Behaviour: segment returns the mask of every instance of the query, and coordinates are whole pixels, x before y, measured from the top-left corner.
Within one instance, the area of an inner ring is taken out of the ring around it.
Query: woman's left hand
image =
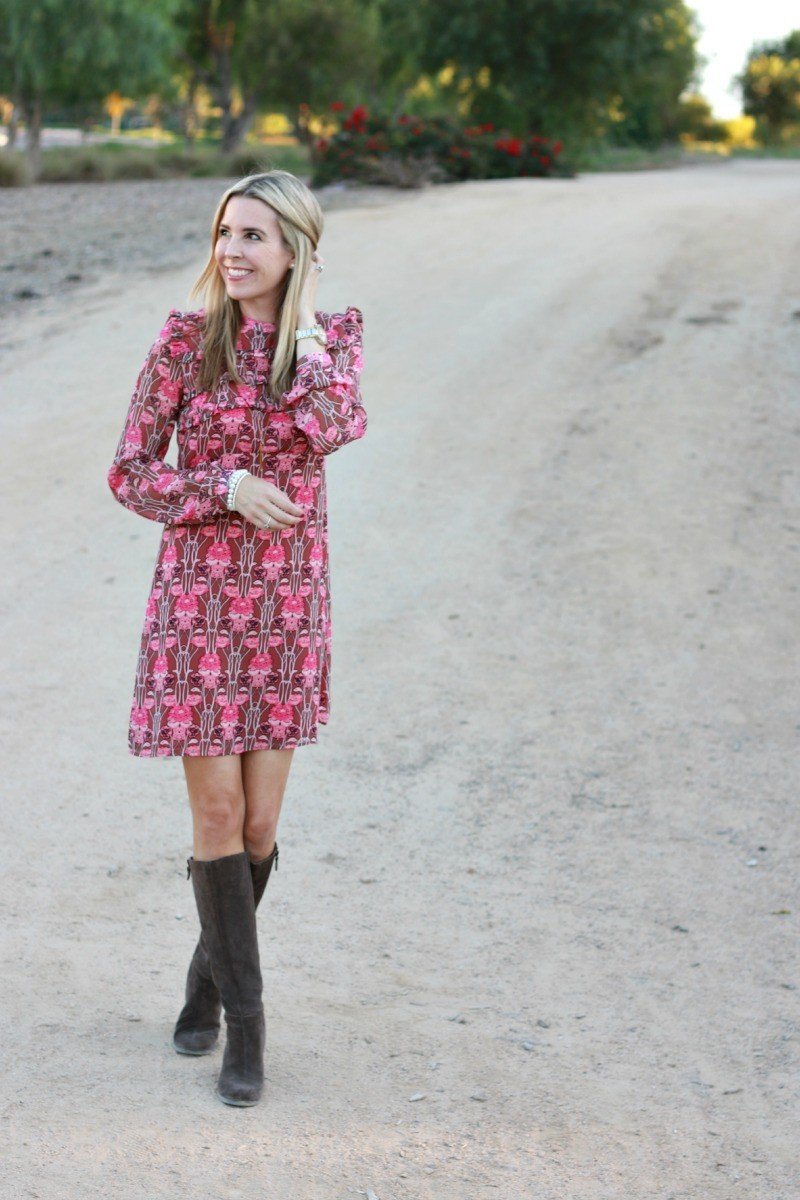
[[[324,260],[316,249],[312,254],[312,258],[309,265],[299,303],[298,318],[302,326],[315,324],[316,319],[316,294],[320,276],[322,272],[316,267],[324,265]]]

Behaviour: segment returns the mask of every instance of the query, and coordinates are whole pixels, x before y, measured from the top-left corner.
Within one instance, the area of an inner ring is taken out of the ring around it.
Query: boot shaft
[[[254,887],[248,852],[242,852],[210,860],[189,859],[189,868],[204,940],[213,974],[226,1014],[238,1018],[257,1012],[262,1008],[262,982],[255,911]]]

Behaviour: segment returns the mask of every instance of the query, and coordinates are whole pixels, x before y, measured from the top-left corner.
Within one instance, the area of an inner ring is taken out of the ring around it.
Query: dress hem
[[[273,749],[293,749],[306,745],[318,745],[318,738],[316,734],[307,738],[297,740],[289,744],[276,744],[260,742],[250,745],[241,745],[234,749],[225,751],[221,750],[207,754],[203,754],[199,751],[182,751],[172,747],[163,750],[149,751],[136,746],[128,745],[129,755],[139,758],[202,757],[221,757],[225,755],[231,755],[240,754],[251,751]]]

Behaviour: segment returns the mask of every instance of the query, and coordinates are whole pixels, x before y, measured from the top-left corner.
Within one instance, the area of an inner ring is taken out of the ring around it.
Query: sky
[[[688,4],[696,13],[703,29],[698,48],[708,61],[703,71],[700,91],[709,102],[716,116],[722,120],[741,114],[741,97],[739,91],[728,92],[732,77],[741,71],[748,51],[754,42],[783,38],[794,29],[800,28],[800,2],[796,0],[688,0]]]

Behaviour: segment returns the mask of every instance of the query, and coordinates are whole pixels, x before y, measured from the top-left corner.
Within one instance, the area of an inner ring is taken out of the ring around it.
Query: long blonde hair
[[[228,199],[235,195],[258,198],[270,206],[275,212],[285,244],[294,253],[294,267],[286,271],[276,322],[276,341],[267,390],[274,401],[292,386],[296,354],[295,330],[303,284],[323,230],[323,212],[312,191],[292,173],[277,168],[244,177],[225,191],[220,200],[212,222],[210,255],[205,267],[192,288],[189,296],[202,295],[206,312],[203,336],[203,355],[198,377],[200,391],[213,391],[225,367],[235,382],[243,382],[236,369],[235,348],[243,319],[239,303],[229,297],[214,254],[219,229]]]

